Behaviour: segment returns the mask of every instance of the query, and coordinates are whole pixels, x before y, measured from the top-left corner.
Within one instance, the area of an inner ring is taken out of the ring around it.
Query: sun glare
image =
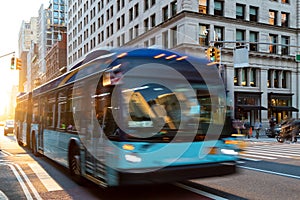
[[[8,109],[11,105],[14,105],[13,99],[15,99],[16,98],[11,95],[15,95],[13,91],[13,86],[16,86],[18,83],[18,71],[16,70],[11,70],[8,66],[7,69],[2,67],[0,75],[0,91],[2,95],[1,94],[0,103],[0,115],[6,114],[6,113]]]

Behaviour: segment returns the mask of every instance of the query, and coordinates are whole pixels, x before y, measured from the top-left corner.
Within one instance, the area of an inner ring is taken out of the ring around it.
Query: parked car
[[[275,138],[281,131],[281,124],[277,124],[276,126],[275,124],[274,131],[273,133],[270,128],[271,127],[266,128],[266,130],[265,131],[267,136],[271,138]]]
[[[4,130],[4,135],[7,136],[9,132],[10,133],[13,133],[14,129],[14,120],[7,120],[5,121]]]
[[[299,130],[300,124],[300,120],[295,119],[291,119],[287,121],[281,126],[281,130],[277,137],[276,138],[278,142],[284,142],[285,140],[289,140],[289,141],[296,142],[298,137],[300,136],[300,128]],[[296,131],[294,141],[293,141],[292,140],[292,133],[294,130]]]

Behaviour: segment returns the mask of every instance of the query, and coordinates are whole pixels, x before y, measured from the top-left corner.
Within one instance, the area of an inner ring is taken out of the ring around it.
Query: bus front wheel
[[[69,150],[69,168],[72,179],[77,183],[81,185],[83,184],[83,181],[81,173],[81,169],[80,152],[79,147],[76,145],[72,145]]]

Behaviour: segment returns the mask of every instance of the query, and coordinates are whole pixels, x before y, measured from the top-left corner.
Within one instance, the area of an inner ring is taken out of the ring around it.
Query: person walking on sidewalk
[[[257,140],[259,138],[259,134],[262,127],[262,123],[257,120],[255,123],[254,128],[256,132],[256,135],[255,136]]]
[[[272,116],[270,120],[269,121],[270,131],[271,129],[272,135],[275,135],[275,131],[276,119]]]
[[[245,133],[245,137],[250,138],[250,131],[252,136],[252,130],[250,130],[250,126],[251,127],[249,120],[248,122],[248,119],[245,119],[244,123],[245,131],[244,129]]]

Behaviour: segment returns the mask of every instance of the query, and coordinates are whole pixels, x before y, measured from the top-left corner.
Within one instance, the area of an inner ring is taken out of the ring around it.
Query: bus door
[[[105,177],[104,152],[103,138],[102,131],[103,124],[101,124],[104,118],[104,108],[102,102],[106,98],[95,92],[96,85],[91,82],[82,85],[89,85],[89,88],[84,88],[84,92],[81,87],[76,88],[76,92],[81,94],[81,100],[76,102],[73,106],[75,105],[76,109],[81,110],[76,115],[76,119],[79,120],[79,128],[80,126],[79,135],[80,139],[84,147],[85,151],[85,172],[89,175],[98,179],[104,181]],[[101,107],[98,106],[101,104]],[[98,82],[94,81],[96,83]]]

